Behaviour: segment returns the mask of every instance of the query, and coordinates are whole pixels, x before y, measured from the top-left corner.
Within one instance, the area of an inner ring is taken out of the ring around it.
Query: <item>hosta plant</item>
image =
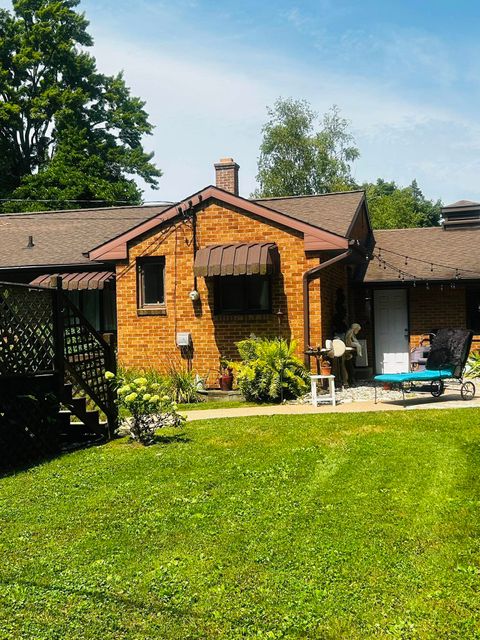
[[[277,338],[272,339],[252,337],[236,343],[242,361],[238,363],[232,363],[236,372],[238,386],[247,400],[261,402],[277,402],[298,397],[307,391],[309,378],[308,372],[301,361],[295,354],[296,343]]]
[[[139,377],[128,381],[120,374],[116,376],[111,372],[106,371],[105,377],[115,388],[117,396],[117,401],[119,408],[125,407],[131,415],[131,421],[129,429],[131,438],[145,445],[151,444],[154,440],[155,432],[165,426],[172,426],[177,427],[182,425],[185,419],[177,410],[176,402],[168,395],[162,393],[160,384],[149,380],[145,377]]]

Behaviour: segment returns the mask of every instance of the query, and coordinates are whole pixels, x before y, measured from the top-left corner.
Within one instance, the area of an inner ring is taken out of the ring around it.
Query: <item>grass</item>
[[[67,455],[35,468],[0,480],[0,639],[160,639],[164,640],[315,639],[480,639],[480,425],[477,409],[454,410],[313,416],[285,416],[192,422],[180,433],[165,432],[157,444],[146,449],[123,440]]]

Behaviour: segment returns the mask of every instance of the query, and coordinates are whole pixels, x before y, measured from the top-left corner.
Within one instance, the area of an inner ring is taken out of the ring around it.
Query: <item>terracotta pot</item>
[[[331,370],[332,368],[330,363],[326,362],[322,362],[321,365],[320,369],[321,375],[331,375]]]
[[[222,374],[219,378],[219,385],[221,390],[224,391],[231,391],[233,387],[233,383],[234,377],[232,372]]]
[[[392,385],[389,383],[384,383],[383,385],[383,389],[386,391],[390,391],[392,389]]]

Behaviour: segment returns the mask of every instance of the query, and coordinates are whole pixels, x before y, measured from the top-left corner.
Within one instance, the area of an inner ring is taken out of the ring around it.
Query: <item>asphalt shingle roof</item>
[[[384,268],[376,258],[370,262],[365,277],[365,282],[382,282],[399,280],[397,268],[419,279],[436,280],[446,280],[455,279],[456,269],[460,269],[459,274],[461,279],[480,279],[480,230],[476,229],[444,230],[442,226],[425,228],[382,230],[375,230],[375,255],[381,251],[382,258],[395,268]],[[427,263],[419,262],[413,259],[408,260],[406,265],[404,256],[422,259]],[[430,263],[435,263],[432,272]],[[402,254],[398,257],[395,253]],[[436,265],[446,265],[441,267]]]
[[[120,235],[128,230],[168,209],[168,205],[83,209],[63,211],[0,215],[0,268],[23,266],[82,265],[93,263],[83,254]],[[341,236],[345,236],[363,197],[363,190],[314,196],[302,196],[286,198],[274,198],[254,200],[263,206]],[[29,236],[33,236],[34,248],[27,247]]]
[[[333,233],[341,236],[345,236],[364,195],[364,191],[341,192],[322,195],[289,197],[285,198],[269,198],[252,200],[257,203]]]
[[[23,266],[68,265],[84,265],[93,263],[82,254],[160,213],[167,208],[166,204],[155,206],[145,206],[74,210],[66,211],[0,215],[0,268]],[[28,236],[33,236],[34,248],[28,248]]]

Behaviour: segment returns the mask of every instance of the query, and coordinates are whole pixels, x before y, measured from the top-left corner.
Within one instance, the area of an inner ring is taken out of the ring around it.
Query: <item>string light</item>
[[[480,278],[480,271],[476,271],[471,269],[433,262],[433,261],[415,257],[404,254],[382,247],[376,247],[378,253],[377,255],[381,257],[384,252],[397,256],[405,262],[405,266],[408,266],[408,261],[413,261],[427,265],[430,265],[430,272],[434,273],[435,268],[440,268],[445,270],[449,270],[458,274],[459,279],[461,277],[461,273],[468,273],[473,274],[479,278]],[[391,265],[396,270],[399,268]]]

